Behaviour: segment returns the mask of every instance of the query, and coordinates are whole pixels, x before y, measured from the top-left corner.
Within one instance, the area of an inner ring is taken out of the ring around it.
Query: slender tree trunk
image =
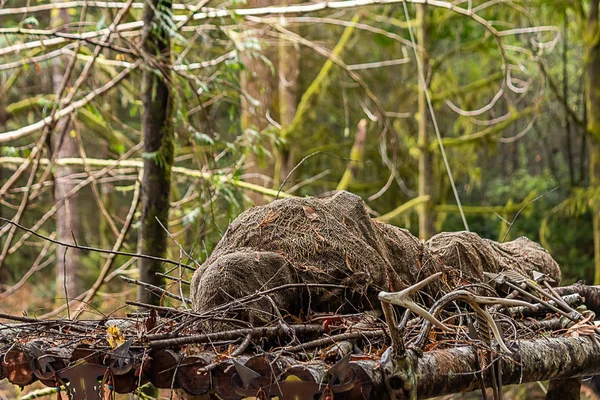
[[[100,212],[98,216],[99,220],[99,240],[101,248],[111,248],[115,237],[109,223]],[[100,199],[109,214],[114,213],[114,188],[112,184],[108,183],[100,184]],[[103,159],[109,159],[110,155],[108,143],[101,143],[99,151]],[[100,268],[104,263],[104,257],[99,262]]]
[[[568,104],[569,94],[569,78],[567,64],[568,66],[568,20],[567,9],[565,8],[564,13],[563,38],[563,97],[566,104]],[[565,131],[566,139],[567,161],[569,172],[569,181],[572,188],[575,184],[575,175],[572,145],[572,138],[569,114],[565,106]],[[552,155],[547,156],[552,158]]]
[[[68,181],[76,169],[68,166],[57,166],[54,176],[54,197],[56,202],[62,202],[56,210],[56,222],[57,240],[73,244],[75,238],[80,237],[80,198],[78,194],[66,198],[66,194],[76,185]],[[79,267],[81,255],[80,251],[72,248],[67,250],[62,246],[57,246],[57,255],[56,292],[58,298],[64,297],[71,298],[81,293],[82,289]],[[76,133],[70,129],[69,117],[65,117],[57,122],[51,136],[52,153],[58,158],[78,157],[79,153]],[[54,58],[52,66],[52,83],[54,93],[58,93],[63,82],[65,70],[65,60],[61,58]],[[70,22],[70,16],[65,8],[51,13],[51,25],[57,29]]]
[[[242,97],[241,102],[241,128],[246,133],[250,129],[256,130],[260,135],[263,130],[268,127],[267,112],[271,103],[272,91],[270,84],[272,76],[269,65],[258,57],[243,53],[241,59],[246,68],[242,73],[241,78]],[[247,155],[248,166],[246,173],[250,175],[247,181],[256,184],[266,186],[266,181],[257,175],[273,176],[272,168],[267,168],[260,163],[266,161],[259,159],[255,153],[250,151]],[[260,7],[271,5],[271,0],[247,0],[247,8]],[[255,192],[249,192],[248,196],[256,206],[266,203],[263,196]],[[252,38],[262,41],[259,30],[251,29],[246,32],[246,40]],[[249,140],[260,139],[263,146],[271,147],[268,143],[260,138],[253,138],[249,136]],[[267,51],[263,48],[262,55],[267,56]]]
[[[596,195],[600,190],[600,40],[598,14],[599,14],[599,0],[593,0],[590,6],[588,26],[584,31],[584,38],[587,84],[587,109],[588,121],[587,128],[591,136],[589,144],[590,186]],[[592,203],[593,225],[595,260],[595,276],[594,280],[595,284],[600,284],[600,202],[596,198]]]
[[[588,158],[587,147],[587,135],[584,129],[582,132],[580,146],[580,153],[579,176],[579,185],[584,186],[588,180],[587,177],[588,168],[587,167],[586,162]],[[585,86],[587,80],[584,73],[583,77],[584,83],[582,86],[581,95],[581,103],[583,110],[583,114],[582,119],[586,128],[588,122],[587,107],[587,90]]]
[[[142,119],[144,146],[144,170],[142,182],[142,213],[140,247],[141,253],[165,258],[167,249],[167,234],[158,221],[167,227],[168,219],[171,172],[174,154],[174,131],[172,118],[173,100],[170,90],[169,70],[166,66],[171,62],[170,45],[170,37],[153,10],[164,11],[171,8],[172,2],[168,0],[150,0],[145,3],[143,18],[144,22],[144,49],[155,61],[144,70],[141,96],[144,107]],[[139,265],[140,280],[158,286],[163,285],[163,279],[155,275],[161,271],[161,262],[141,258]],[[138,299],[144,303],[158,304],[161,299],[140,288],[138,292]]]
[[[278,83],[279,105],[279,113],[280,123],[283,130],[287,129],[291,124],[296,114],[297,106],[297,85],[299,74],[299,48],[297,44],[280,37],[278,45],[278,68],[279,78]],[[285,146],[278,150],[275,171],[275,185],[278,186],[286,177],[293,167],[294,159],[293,146]],[[288,1],[282,0],[280,4],[288,4]]]
[[[600,203],[596,198],[592,203],[592,214],[594,245],[595,265],[594,284],[600,284]],[[592,138],[589,142],[589,153],[590,175],[590,186],[594,191],[594,197],[600,189],[600,144],[597,139]],[[590,113],[590,119],[596,118],[598,117],[592,117]]]
[[[419,154],[419,196],[428,196],[432,199],[433,183],[433,169],[432,156],[430,148],[430,135],[428,127],[428,113],[425,89],[419,80],[418,103],[418,141],[420,153]],[[417,4],[417,10],[418,36],[417,34],[418,43],[422,48],[424,52],[418,52],[425,75],[429,64],[428,53],[428,10],[426,6],[422,4]],[[429,239],[434,233],[434,218],[433,213],[432,200],[431,200],[419,206],[419,236],[423,239]]]
[[[8,114],[6,110],[6,105],[8,101],[8,88],[5,87],[5,83],[0,79],[0,129],[5,132],[7,129]],[[1,288],[1,284],[6,284],[4,283],[10,282],[10,271],[8,271],[8,268],[0,268],[0,290]],[[3,168],[0,168],[0,182],[4,182]],[[0,217],[5,217],[3,207],[0,203]],[[3,148],[0,144],[0,154],[3,154]],[[4,245],[2,241],[0,241],[0,245]]]

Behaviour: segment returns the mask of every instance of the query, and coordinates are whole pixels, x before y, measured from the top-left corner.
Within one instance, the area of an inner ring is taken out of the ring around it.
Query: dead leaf
[[[110,346],[114,349],[122,345],[125,341],[123,335],[117,326],[109,326],[107,329],[106,334],[106,338]]]
[[[318,216],[313,208],[309,206],[303,206],[303,210],[305,215],[310,221],[314,221],[319,220],[319,216]]]
[[[279,217],[280,213],[272,210],[269,210],[265,216],[260,222],[257,226],[258,227],[266,226],[267,225],[275,221]]]
[[[151,331],[156,325],[157,319],[157,314],[156,310],[152,309],[149,316],[145,321],[145,325],[146,331],[147,332]]]
[[[352,272],[354,272],[351,266],[351,265],[348,253],[346,251],[345,259],[345,263],[347,268]]]

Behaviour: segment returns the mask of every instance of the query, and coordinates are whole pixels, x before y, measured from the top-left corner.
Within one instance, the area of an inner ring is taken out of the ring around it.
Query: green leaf
[[[142,154],[142,158],[144,159],[151,160],[157,165],[161,168],[164,168],[166,165],[166,160],[163,153],[159,150],[154,152],[143,152]]]
[[[13,157],[18,155],[18,150],[14,147],[9,146],[5,146],[3,147],[2,148],[2,155],[6,157]]]

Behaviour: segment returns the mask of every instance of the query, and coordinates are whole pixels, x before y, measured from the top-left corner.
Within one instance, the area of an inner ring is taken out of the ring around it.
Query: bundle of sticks
[[[600,346],[596,340],[595,314],[600,308],[600,288],[580,284],[553,288],[542,273],[529,277],[510,272],[487,275],[489,293],[481,294],[481,285],[475,292],[470,284],[456,287],[428,307],[420,296],[427,285],[444,277],[442,273],[435,274],[399,292],[380,292],[382,314],[375,311],[348,313],[315,313],[303,316],[281,315],[270,323],[257,325],[235,315],[241,309],[280,290],[289,290],[289,284],[257,292],[204,311],[129,302],[137,310],[125,318],[96,320],[45,320],[1,314],[0,335],[1,377],[20,387],[38,380],[56,391],[63,390],[73,399],[93,398],[92,392],[100,398],[107,392],[130,393],[149,383],[159,388],[178,390],[182,396],[214,395],[224,399],[252,397],[307,398],[334,396],[338,398],[425,398],[490,387],[493,396],[501,398],[503,385],[544,380],[577,379],[585,375],[600,374]],[[499,296],[496,288],[504,288],[507,295]],[[225,323],[230,329],[215,330]]]

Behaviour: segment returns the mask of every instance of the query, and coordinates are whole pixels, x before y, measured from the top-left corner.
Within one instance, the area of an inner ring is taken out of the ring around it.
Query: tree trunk
[[[568,59],[568,48],[569,44],[568,39],[568,34],[569,22],[567,12],[567,8],[565,8],[563,15],[564,20],[563,23],[563,56],[562,60],[563,68],[563,97],[566,104],[568,104],[569,94],[569,88]],[[575,184],[575,176],[573,152],[572,147],[573,147],[569,113],[565,106],[564,114],[565,124],[566,146],[567,155],[566,156],[569,173],[569,183],[572,188]],[[547,156],[550,160],[553,154],[548,154]]]
[[[600,40],[598,32],[599,28],[598,18],[599,10],[599,0],[593,0],[590,5],[589,18],[587,29],[584,29],[584,39],[587,85],[587,107],[588,123],[587,127],[591,137],[589,142],[590,182],[590,187],[593,191],[595,197],[600,190]],[[594,280],[595,284],[600,284],[600,203],[596,198],[592,203],[592,207],[594,238],[595,264],[595,276]]]
[[[297,83],[299,75],[299,48],[297,44],[280,37],[278,45],[278,65],[279,79],[278,83],[279,105],[279,113],[280,123],[283,131],[291,125],[296,113],[297,107]],[[284,180],[293,167],[294,159],[293,146],[285,145],[278,150],[276,163],[274,183],[277,187]],[[289,3],[284,0],[280,2],[283,5]],[[283,25],[286,20],[282,17]]]
[[[66,194],[74,188],[74,183],[69,182],[70,176],[76,172],[75,167],[63,166],[56,166],[54,177],[54,197],[56,202],[61,202],[56,212],[56,222],[57,240],[68,243],[73,244],[75,238],[80,237],[80,195],[76,194],[66,198]],[[65,297],[69,299],[78,296],[82,291],[79,267],[81,255],[80,251],[72,248],[67,250],[62,246],[57,246],[56,298]],[[70,120],[68,116],[59,120],[54,127],[51,137],[52,152],[58,159],[63,158],[78,157],[79,155],[76,133],[70,131]],[[58,93],[63,82],[65,70],[64,59],[54,58],[52,66],[52,78],[53,92]],[[70,16],[65,8],[51,13],[51,25],[57,29],[70,22]]]
[[[143,18],[144,22],[144,49],[156,62],[144,69],[141,95],[144,108],[142,119],[144,146],[144,169],[142,183],[142,216],[140,236],[140,249],[142,253],[165,258],[167,247],[167,234],[158,221],[167,228],[168,219],[171,172],[174,154],[174,131],[172,117],[173,101],[169,85],[169,69],[165,66],[171,63],[170,44],[170,37],[159,18],[155,17],[155,10],[160,11],[170,9],[172,4],[171,0],[150,0],[145,3]],[[155,274],[161,270],[161,262],[141,258],[139,265],[140,280],[161,287],[164,279]],[[138,292],[138,299],[144,303],[156,304],[160,302],[160,298],[139,287]]]
[[[418,139],[419,151],[419,196],[430,196],[430,200],[422,204],[419,208],[419,234],[420,238],[427,240],[434,234],[434,222],[432,202],[433,178],[433,171],[432,156],[430,148],[430,134],[428,128],[428,113],[426,97],[426,89],[421,83],[419,78],[418,103]],[[429,65],[428,50],[428,7],[422,4],[417,4],[418,43],[424,51],[418,53],[425,77]]]
[[[270,143],[263,140],[261,132],[269,125],[266,115],[271,104],[272,92],[270,85],[272,76],[269,65],[263,60],[253,55],[242,53],[241,58],[245,68],[241,76],[242,95],[241,100],[241,128],[245,135],[251,129],[257,130],[259,137],[245,136],[251,141],[259,141],[261,146],[265,146],[270,152],[271,148]],[[248,167],[245,172],[250,175],[246,181],[266,187],[267,182],[258,175],[273,176],[272,169],[260,164],[262,160],[251,150],[247,153]],[[250,0],[246,3],[248,8],[271,6],[271,0]],[[249,191],[248,196],[256,206],[266,203],[262,194]],[[253,39],[261,41],[259,29],[249,29],[245,34],[245,40]],[[266,56],[266,52],[264,48],[261,53]]]
[[[595,265],[594,284],[600,284],[600,203],[597,198],[594,198],[591,205],[592,211],[593,225],[594,247]],[[596,138],[592,138],[589,142],[590,183],[590,187],[595,190],[593,191],[595,197],[600,190],[600,143]],[[598,119],[599,116],[594,116],[590,115],[590,119]],[[600,108],[598,108],[596,112],[600,112]]]

